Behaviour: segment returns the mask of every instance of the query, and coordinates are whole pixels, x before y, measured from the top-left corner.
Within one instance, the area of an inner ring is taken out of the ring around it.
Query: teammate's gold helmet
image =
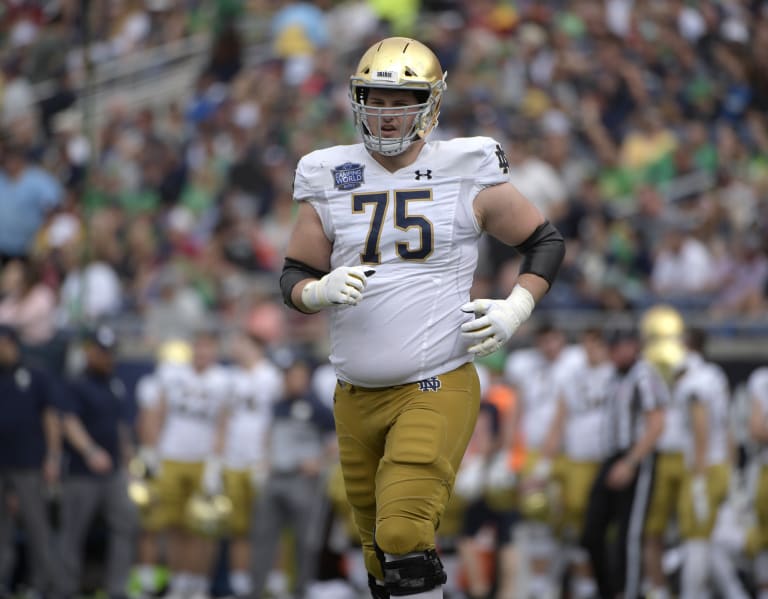
[[[640,327],[643,343],[647,344],[662,338],[673,338],[682,339],[685,329],[685,324],[682,316],[678,310],[669,305],[662,304],[658,304],[648,309],[642,316]]]
[[[157,502],[157,494],[155,486],[151,480],[145,464],[139,458],[133,458],[130,462],[128,468],[129,475],[128,488],[128,494],[130,498],[140,511],[147,511]]]
[[[679,338],[671,337],[666,338],[659,338],[647,344],[643,350],[643,357],[649,362],[654,365],[666,381],[671,384],[683,368],[687,355],[687,351],[685,345]]]
[[[232,504],[230,499],[224,495],[217,495],[209,496],[199,492],[192,495],[185,507],[185,520],[187,529],[200,535],[216,537],[226,533],[232,511]]]
[[[446,86],[444,73],[437,57],[427,46],[413,39],[402,37],[391,37],[376,43],[365,52],[350,80],[350,95],[355,125],[361,133],[365,146],[370,150],[385,155],[398,155],[407,149],[415,139],[424,139],[437,124],[442,96]],[[393,109],[366,106],[369,88],[382,88],[414,90],[420,103]],[[403,122],[399,137],[385,138],[373,134],[368,124],[378,118],[380,126],[383,115],[394,115],[402,118]],[[413,124],[406,130],[409,117],[413,117]]]

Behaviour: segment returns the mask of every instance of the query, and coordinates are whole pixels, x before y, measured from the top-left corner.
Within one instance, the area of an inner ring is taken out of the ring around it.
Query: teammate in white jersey
[[[238,333],[232,341],[232,357],[236,364],[231,370],[231,391],[227,399],[225,419],[227,426],[224,445],[224,491],[232,502],[232,516],[229,523],[230,542],[229,547],[229,583],[236,597],[246,597],[252,593],[250,570],[250,543],[251,517],[257,495],[264,485],[268,472],[266,460],[267,437],[272,419],[272,406],[283,397],[283,374],[265,354],[263,345],[260,340],[245,333]]]
[[[228,370],[217,363],[218,339],[212,331],[200,331],[195,334],[191,362],[158,369],[155,379],[158,393],[154,421],[148,428],[155,431],[156,438],[147,441],[156,449],[160,462],[157,484],[158,502],[158,527],[168,532],[168,566],[172,573],[171,595],[175,597],[187,596],[200,597],[207,596],[214,546],[211,540],[197,535],[188,529],[184,517],[186,505],[193,493],[201,490],[210,495],[221,493],[223,487],[221,457],[223,453],[226,427],[224,407],[231,390],[231,378]]]
[[[562,331],[547,323],[542,323],[535,332],[535,347],[518,350],[511,353],[505,364],[505,378],[515,389],[519,399],[519,409],[516,414],[518,420],[515,433],[522,437],[525,453],[519,497],[520,509],[523,519],[517,531],[521,560],[530,570],[528,594],[546,597],[553,595],[555,586],[551,570],[556,547],[553,532],[553,510],[539,508],[543,503],[540,498],[548,496],[547,490],[551,485],[551,478],[557,479],[559,472],[554,472],[553,460],[543,458],[541,452],[557,408],[558,390],[557,382],[562,372],[575,360],[583,361],[582,349],[577,346],[566,347],[566,338]],[[528,508],[535,505],[535,511]]]
[[[361,535],[373,596],[441,597],[445,573],[435,550],[435,533],[476,418],[481,394],[471,357],[501,349],[552,284],[565,250],[562,237],[513,186],[504,152],[496,140],[480,137],[428,142],[426,137],[436,125],[446,82],[439,60],[425,45],[409,38],[388,38],[373,45],[362,57],[349,83],[354,122],[363,137],[363,144],[327,148],[303,156],[296,169],[293,198],[299,202],[298,217],[287,249],[281,287],[286,304],[308,314],[330,308],[331,359],[338,377],[334,406],[345,487]],[[507,299],[468,299],[483,231],[519,249],[524,256],[517,285]]]
[[[760,448],[759,459],[761,466],[754,503],[756,508],[759,532],[759,547],[754,566],[755,581],[758,587],[758,599],[768,599],[768,366],[756,369],[750,376],[748,382],[748,391],[751,402],[750,432],[753,440]]]
[[[714,581],[710,578],[718,559],[722,560],[725,556],[717,555],[716,547],[711,547],[710,540],[719,507],[728,494],[731,459],[729,421],[730,388],[726,375],[717,364],[705,361],[698,351],[689,351],[681,373],[674,386],[673,401],[680,402],[685,408],[687,415],[684,454],[686,470],[677,508],[680,532],[685,548],[680,595],[684,599],[704,597]]]
[[[609,359],[608,348],[604,334],[600,330],[589,328],[582,334],[583,360],[571,360],[569,366],[557,378],[558,395],[556,411],[543,450],[543,459],[552,460],[558,451],[562,451],[565,460],[560,474],[562,482],[562,522],[560,530],[564,541],[571,546],[571,596],[575,599],[588,599],[595,595],[597,588],[589,563],[589,557],[585,550],[577,545],[581,535],[591,488],[600,465],[611,450],[610,419],[606,404],[611,398],[612,385],[615,375],[615,368]]]

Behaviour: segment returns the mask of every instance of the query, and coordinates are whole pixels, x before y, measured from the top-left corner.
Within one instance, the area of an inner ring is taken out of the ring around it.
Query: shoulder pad
[[[352,176],[357,168],[361,174],[364,168],[361,163],[360,152],[364,145],[335,146],[315,151],[308,154],[301,158],[295,171],[293,195],[295,201],[302,201],[322,199],[326,192],[336,188],[335,171],[346,171]]]
[[[475,179],[480,185],[493,185],[509,181],[509,164],[501,144],[491,137],[478,136],[474,137],[457,138],[439,143],[441,155],[447,163],[446,171],[460,173],[465,177]]]

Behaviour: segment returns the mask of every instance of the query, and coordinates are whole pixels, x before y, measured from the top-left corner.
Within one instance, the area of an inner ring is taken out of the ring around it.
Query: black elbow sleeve
[[[528,273],[537,275],[546,280],[551,288],[565,254],[565,243],[561,234],[550,222],[546,221],[537,227],[531,235],[521,244],[514,247],[524,256],[520,269],[520,274]]]
[[[284,302],[287,306],[300,311],[294,304],[291,299],[291,294],[293,289],[297,283],[308,278],[320,279],[327,273],[317,269],[300,261],[286,257],[284,263],[280,279],[280,287]]]

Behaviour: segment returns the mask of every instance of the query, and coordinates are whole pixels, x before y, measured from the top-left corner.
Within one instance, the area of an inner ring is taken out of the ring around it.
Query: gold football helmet
[[[145,463],[138,458],[133,458],[128,465],[129,478],[128,483],[128,495],[135,505],[143,512],[148,511],[157,501],[157,493]]]
[[[680,339],[675,337],[659,338],[646,345],[643,351],[643,357],[649,362],[655,366],[663,377],[668,383],[672,383],[677,375],[683,369],[687,355],[686,347]]]
[[[201,492],[192,495],[185,506],[185,519],[187,529],[200,535],[214,537],[222,535],[226,532],[232,512],[232,502],[226,495],[217,495],[209,496]]]
[[[391,37],[376,43],[365,52],[350,82],[350,95],[355,125],[361,133],[365,146],[370,150],[385,155],[397,155],[403,152],[417,139],[425,139],[438,122],[441,99],[446,86],[444,73],[437,57],[427,46],[413,39],[401,37]],[[420,103],[396,108],[371,107],[366,104],[370,88],[406,89],[415,91]],[[386,116],[401,117],[402,123],[399,137],[381,137],[382,118]],[[378,134],[374,135],[369,124],[378,119]]]
[[[673,338],[682,339],[685,329],[685,324],[682,316],[678,310],[669,305],[662,304],[658,304],[648,309],[642,316],[640,327],[642,337],[644,344],[648,344],[662,338]]]

